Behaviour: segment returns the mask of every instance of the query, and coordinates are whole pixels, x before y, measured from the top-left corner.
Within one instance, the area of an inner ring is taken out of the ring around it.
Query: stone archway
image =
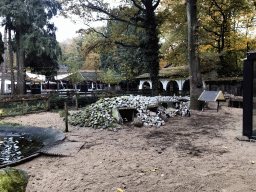
[[[189,94],[190,92],[190,80],[189,79],[187,80],[183,83],[182,92],[184,94]]]
[[[169,81],[166,88],[166,91],[170,92],[174,94],[178,94],[179,92],[179,87],[177,82],[175,81]]]
[[[142,84],[142,89],[145,90],[151,89],[150,83],[146,81]]]
[[[159,91],[163,91],[163,85],[161,81],[158,81],[158,89]]]

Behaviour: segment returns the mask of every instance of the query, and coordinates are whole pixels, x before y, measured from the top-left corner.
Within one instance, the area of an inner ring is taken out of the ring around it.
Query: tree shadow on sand
[[[200,112],[191,117],[177,117],[170,119],[166,126],[161,127],[152,129],[143,136],[147,140],[147,144],[151,147],[160,147],[161,151],[165,151],[169,147],[175,148],[179,152],[184,155],[188,155],[199,156],[205,153],[216,153],[220,155],[229,151],[222,149],[218,149],[210,144],[211,140],[215,139],[219,139],[223,137],[220,131],[226,128],[226,126],[229,122],[229,115],[227,114],[224,116],[220,114],[214,114]]]

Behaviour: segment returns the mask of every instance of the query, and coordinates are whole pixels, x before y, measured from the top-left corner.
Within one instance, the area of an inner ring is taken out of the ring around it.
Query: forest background
[[[199,48],[198,52],[199,54],[201,71],[205,78],[237,77],[242,75],[243,60],[246,56],[247,52],[256,48],[255,39],[255,1],[208,0],[200,0],[197,2],[199,23],[198,28]],[[60,61],[74,70],[85,69],[90,69],[97,70],[101,69],[105,72],[102,78],[106,83],[118,83],[121,81],[131,81],[137,76],[143,73],[149,72],[143,57],[142,50],[139,44],[144,38],[144,30],[136,26],[133,26],[121,21],[110,20],[105,27],[94,29],[80,30],[80,36],[60,43],[63,56]],[[187,15],[185,1],[166,0],[162,0],[156,12],[157,17],[160,42],[160,69],[169,64],[174,67],[179,66],[188,65],[188,44]],[[128,6],[122,6],[114,10],[119,12],[119,16],[124,18],[130,15],[131,10],[136,8]]]
[[[38,73],[45,74],[49,80],[55,75],[58,69],[58,62],[68,66],[71,72],[75,74],[82,69],[104,70],[101,78],[103,82],[116,84],[122,81],[131,82],[134,78],[143,73],[150,73],[153,81],[153,89],[157,88],[157,76],[159,69],[167,65],[176,66],[188,65],[188,17],[186,7],[186,2],[196,3],[197,14],[195,30],[197,38],[196,51],[200,64],[200,70],[204,78],[238,77],[242,75],[242,65],[247,52],[255,49],[255,0],[197,0],[184,1],[168,0],[133,0],[109,4],[99,0],[91,2],[86,0],[80,1],[65,1],[39,0],[19,1],[3,0],[0,4],[0,14],[3,19],[2,25],[6,30],[5,38],[1,42],[0,49],[3,53],[3,41],[7,42],[8,31],[9,31],[8,46],[8,55],[4,55],[8,61],[4,68],[12,70],[18,68],[20,88],[19,93],[24,93],[24,71],[28,69]],[[79,36],[65,42],[57,43],[55,34],[56,28],[49,20],[59,12],[66,17],[77,16],[80,22],[84,24],[78,32]],[[90,25],[97,21],[105,21],[105,26],[95,28]],[[73,75],[71,81],[75,83],[81,81],[78,76]]]

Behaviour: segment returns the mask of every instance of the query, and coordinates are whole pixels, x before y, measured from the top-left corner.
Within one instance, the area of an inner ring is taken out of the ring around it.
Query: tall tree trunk
[[[15,93],[15,83],[14,76],[13,61],[13,52],[11,38],[11,29],[8,29],[8,39],[9,43],[8,41],[9,52],[9,56],[10,66],[9,64],[10,69],[11,83],[11,94],[14,95]]]
[[[199,110],[201,107],[201,102],[197,100],[202,92],[202,87],[203,87],[200,69],[200,66],[198,52],[198,40],[197,29],[198,25],[197,14],[197,0],[187,0],[186,7],[187,11],[188,29],[188,61],[189,65],[190,83],[190,108],[195,110]]]
[[[17,87],[17,93],[21,95],[24,94],[25,94],[25,81],[24,60],[25,56],[23,55],[25,54],[23,49],[22,46],[22,41],[21,34],[23,34],[19,31],[17,31],[17,43],[18,41],[17,50],[17,66],[18,70]]]
[[[129,90],[129,85],[130,81],[127,81],[127,93]]]
[[[4,57],[4,61],[2,65],[2,70],[1,85],[1,94],[4,95],[5,93],[5,88],[6,74],[7,58],[8,51],[7,46],[7,28],[5,28],[4,33],[4,44],[5,50]]]
[[[145,20],[145,26],[146,36],[146,41],[143,48],[145,51],[145,58],[149,69],[150,77],[150,78],[152,82],[152,94],[154,95],[158,95],[159,91],[158,92],[159,77],[158,79],[159,67],[159,39],[158,37],[159,33],[157,29],[157,24],[158,24],[154,10],[152,3],[153,2],[147,1],[146,2],[146,11],[147,9]]]

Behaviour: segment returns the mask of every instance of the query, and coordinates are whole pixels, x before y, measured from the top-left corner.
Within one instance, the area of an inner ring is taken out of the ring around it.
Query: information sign
[[[219,101],[225,101],[225,98],[222,92],[223,91],[206,91],[204,90],[198,99],[199,101],[210,102],[216,102],[216,101],[218,102],[217,107],[217,113],[219,109]],[[203,107],[204,109],[204,106]]]
[[[225,101],[224,95],[223,95],[222,91],[203,91],[198,100],[203,101]]]

